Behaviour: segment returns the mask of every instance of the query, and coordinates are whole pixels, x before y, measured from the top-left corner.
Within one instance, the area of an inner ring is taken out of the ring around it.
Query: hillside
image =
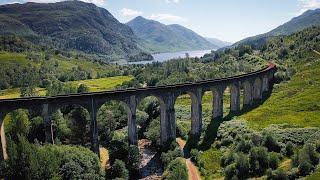
[[[213,44],[212,44],[202,37],[191,30],[184,27],[176,24],[170,25],[165,25],[159,22],[153,20],[149,20],[139,16],[127,23],[127,25],[131,27],[135,35],[139,38],[139,42],[142,46],[147,48],[151,52],[171,52],[187,50],[194,50],[215,49],[219,47]]]
[[[221,48],[232,45],[232,43],[230,42],[223,41],[219,39],[215,38],[212,38],[206,37],[206,41],[207,40],[213,44],[219,47],[220,48]]]
[[[273,36],[285,35],[289,35],[293,33],[297,32],[309,27],[314,26],[320,25],[320,9],[315,9],[317,10],[309,10],[299,16],[294,18],[280,26],[266,33],[244,39],[236,43],[235,44],[235,45],[242,44],[250,44],[259,45],[259,43],[264,42],[266,38]]]
[[[105,9],[98,7],[93,4],[76,1],[63,1],[65,2],[50,3],[46,4],[42,3],[10,4],[0,6],[0,34],[6,37],[13,35],[20,37],[33,44],[46,47],[47,49],[51,48],[68,51],[78,51],[91,54],[99,54],[104,55],[106,59],[117,58],[127,58],[142,52],[137,45],[137,39],[130,28],[126,25],[121,23],[116,19]]]

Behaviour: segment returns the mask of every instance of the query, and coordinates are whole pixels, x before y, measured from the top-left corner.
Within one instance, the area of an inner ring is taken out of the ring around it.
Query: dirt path
[[[189,180],[201,180],[201,177],[199,172],[197,168],[190,159],[184,159],[186,160],[186,164],[188,169]],[[184,146],[185,146],[186,142],[180,138],[176,138],[176,140],[179,145],[181,150],[183,150]]]

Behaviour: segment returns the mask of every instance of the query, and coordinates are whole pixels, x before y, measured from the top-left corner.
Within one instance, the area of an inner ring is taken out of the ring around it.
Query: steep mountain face
[[[151,52],[170,52],[188,50],[193,50],[214,49],[219,47],[216,46],[205,39],[191,30],[184,27],[176,24],[170,25],[165,25],[159,22],[153,20],[149,20],[139,16],[127,23],[131,27],[135,34],[139,38],[139,42],[141,46],[147,48]]]
[[[75,50],[87,53],[107,55],[109,57],[119,57],[124,58],[138,54],[142,51],[138,47],[137,42],[137,38],[132,31],[127,25],[121,23],[111,15],[108,11],[93,4],[76,1],[67,1],[63,2],[45,4],[33,3],[4,5],[0,6],[0,35],[14,35],[23,37],[35,44],[42,44],[56,48],[66,50]]]
[[[264,43],[267,37],[283,35],[289,35],[293,33],[298,32],[306,28],[313,26],[319,26],[320,24],[320,9],[315,9],[317,10],[309,10],[299,16],[294,18],[288,22],[267,33],[247,38],[236,43],[235,44],[235,45],[242,44],[248,44],[256,46],[258,46],[262,43]]]
[[[232,45],[232,43],[220,40],[216,38],[210,38],[206,37],[207,41],[208,41],[217,46],[220,48],[221,48]]]

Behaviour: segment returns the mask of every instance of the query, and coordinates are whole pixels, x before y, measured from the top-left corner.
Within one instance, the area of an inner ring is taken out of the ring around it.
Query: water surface
[[[129,64],[145,64],[155,62],[164,62],[172,59],[181,58],[185,58],[187,53],[189,54],[189,57],[201,57],[206,54],[211,52],[211,50],[198,50],[194,51],[184,51],[168,53],[161,53],[153,54],[151,55],[155,58],[154,59],[153,61],[143,61],[133,62],[129,62]]]

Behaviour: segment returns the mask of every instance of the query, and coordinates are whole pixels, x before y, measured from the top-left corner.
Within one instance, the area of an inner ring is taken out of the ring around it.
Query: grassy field
[[[88,86],[90,92],[96,92],[108,90],[113,89],[115,86],[120,85],[124,82],[130,80],[134,77],[128,76],[115,76],[117,77],[112,77],[96,79],[85,80],[68,82],[66,83],[70,83],[73,85],[78,87],[80,84],[84,84]],[[19,88],[16,88],[12,89],[0,90],[0,99],[5,99],[16,98],[20,97],[20,92]],[[37,88],[36,90],[40,96],[45,96],[46,94],[46,89],[42,88]]]
[[[266,100],[264,104],[257,108],[239,117],[248,120],[250,126],[254,128],[259,130],[266,127],[271,124],[278,124],[287,123],[291,125],[296,125],[302,127],[320,127],[320,61],[318,61],[301,64],[298,65],[298,71],[292,78],[289,82],[285,83],[275,86],[274,91],[269,99]]]

